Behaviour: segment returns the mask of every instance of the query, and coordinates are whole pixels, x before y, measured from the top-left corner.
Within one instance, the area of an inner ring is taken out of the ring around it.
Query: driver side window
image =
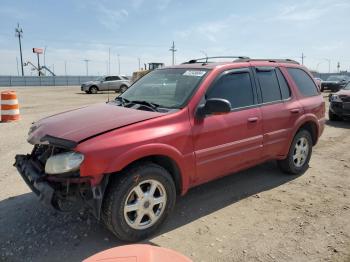
[[[228,100],[231,104],[232,109],[240,108],[249,106],[254,105],[254,98],[250,75],[248,72],[228,72],[219,78],[214,84],[208,91],[206,95],[206,99],[215,98],[220,98]]]

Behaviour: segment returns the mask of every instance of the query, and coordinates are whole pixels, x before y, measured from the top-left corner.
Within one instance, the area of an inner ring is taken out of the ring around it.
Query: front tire
[[[95,86],[91,86],[89,89],[90,94],[97,94],[98,90],[99,89]]]
[[[312,148],[313,144],[311,135],[308,130],[302,129],[295,136],[292,143],[288,154],[286,159],[280,160],[277,162],[281,170],[286,173],[295,175],[304,173],[308,167],[312,152]]]
[[[176,199],[176,191],[174,182],[168,171],[162,167],[153,163],[143,163],[132,168],[123,173],[119,179],[113,179],[107,189],[102,208],[102,219],[107,228],[111,231],[121,240],[129,242],[134,242],[142,240],[155,233],[172,211],[174,207]]]

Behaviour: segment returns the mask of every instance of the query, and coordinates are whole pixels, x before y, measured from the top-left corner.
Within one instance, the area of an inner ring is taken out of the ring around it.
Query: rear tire
[[[308,165],[311,157],[313,144],[311,134],[306,129],[301,129],[295,136],[290,147],[288,154],[286,159],[277,161],[278,165],[283,172],[294,175],[300,174],[304,173],[307,169],[309,165]]]
[[[125,92],[128,88],[126,85],[122,85],[120,88],[120,92],[121,94]]]
[[[168,171],[162,167],[153,163],[147,162],[136,166],[126,171],[117,179],[113,179],[107,189],[102,207],[102,219],[107,228],[121,240],[129,242],[134,242],[142,240],[155,233],[172,211],[174,207],[176,199],[176,191],[174,182]]]
[[[91,86],[89,89],[89,92],[92,94],[97,94],[98,90],[99,89],[95,86]]]

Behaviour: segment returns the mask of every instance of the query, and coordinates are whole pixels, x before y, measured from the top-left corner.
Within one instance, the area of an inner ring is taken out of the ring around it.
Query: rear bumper
[[[40,171],[36,167],[35,162],[31,160],[30,155],[16,155],[14,165],[23,179],[32,191],[39,197],[40,201],[47,205],[52,206],[52,202],[54,194],[54,189],[50,186],[48,182],[44,181],[45,174],[40,173]]]

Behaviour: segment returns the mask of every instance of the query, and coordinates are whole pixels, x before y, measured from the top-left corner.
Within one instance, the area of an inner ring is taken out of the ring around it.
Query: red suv
[[[210,62],[211,58],[192,60],[181,65],[159,69],[151,72],[136,82],[125,92],[113,101],[80,108],[42,119],[32,125],[29,132],[28,142],[34,145],[32,152],[26,155],[17,155],[15,165],[23,178],[42,201],[60,210],[67,210],[74,204],[88,207],[98,219],[102,219],[106,226],[119,238],[126,241],[135,241],[143,239],[154,233],[170,214],[175,204],[177,195],[183,195],[192,187],[259,164],[269,160],[276,160],[283,171],[292,174],[301,174],[307,169],[313,147],[324,129],[325,115],[325,104],[311,75],[306,68],[291,60],[260,60],[243,57],[231,57],[231,62]]]

